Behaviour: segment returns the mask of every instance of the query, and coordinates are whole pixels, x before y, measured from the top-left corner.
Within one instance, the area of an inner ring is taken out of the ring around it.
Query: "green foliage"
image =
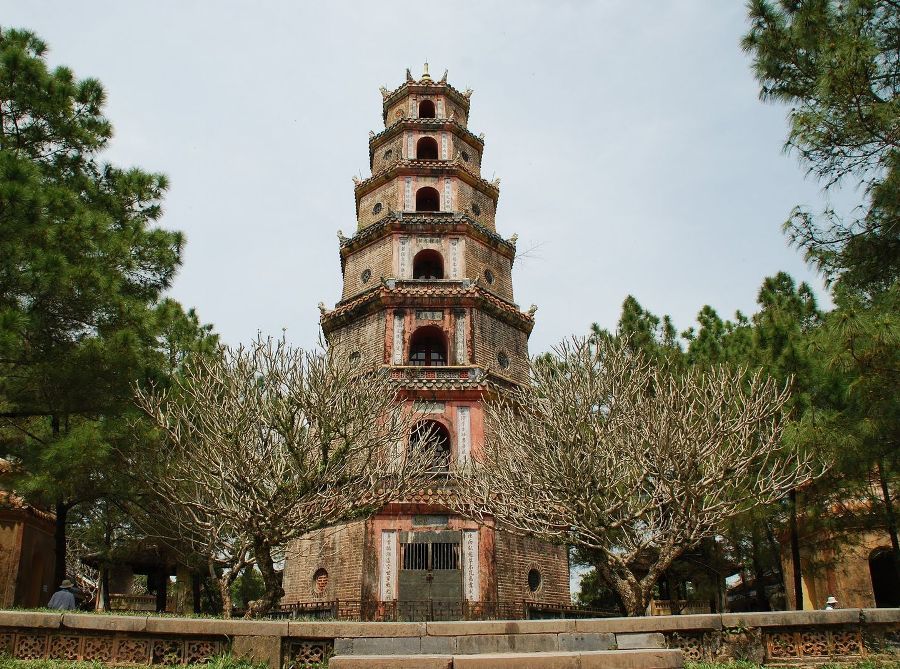
[[[257,569],[253,566],[248,566],[235,580],[231,587],[233,605],[239,609],[246,608],[249,603],[260,598],[265,592],[265,585],[261,575]]]
[[[138,415],[132,404],[132,385],[137,381],[162,382],[178,368],[182,356],[216,346],[215,336],[194,314],[162,296],[180,265],[183,235],[156,227],[167,182],[165,176],[103,163],[101,155],[112,135],[112,125],[104,116],[105,92],[97,79],[77,79],[68,67],[48,68],[45,43],[28,31],[0,28],[0,449],[19,466],[13,485],[33,502],[57,511],[57,580],[63,568],[63,536],[70,509],[101,499],[126,500],[132,490],[122,476],[121,452],[144,447],[146,431],[135,427]],[[88,507],[81,520],[93,513]]]
[[[752,56],[763,99],[790,104],[790,130],[786,147],[798,153],[810,173],[830,187],[849,180],[866,195],[859,217],[845,221],[832,210],[825,211],[822,220],[797,207],[786,225],[789,236],[831,280],[841,279],[846,285],[867,292],[884,290],[900,278],[900,106],[897,95],[900,84],[900,40],[900,7],[894,0],[798,1],[751,0],[748,5],[751,27],[742,44]]]

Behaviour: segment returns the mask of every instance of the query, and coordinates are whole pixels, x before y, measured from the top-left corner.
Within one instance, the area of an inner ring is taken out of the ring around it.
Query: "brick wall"
[[[386,236],[368,246],[353,253],[346,260],[344,270],[344,281],[342,299],[345,299],[378,285],[381,277],[390,277],[394,276],[392,254],[392,240],[391,236]],[[370,276],[367,282],[363,282],[362,275],[365,270],[370,270]]]
[[[449,153],[449,159],[454,158],[457,152],[464,153],[468,155],[468,160],[463,159],[466,165],[477,174],[480,175],[481,161],[481,154],[480,149],[467,142],[457,135],[452,134],[452,148]]]
[[[512,274],[512,264],[510,259],[476,240],[470,238],[466,245],[466,264],[467,274],[469,278],[481,277],[480,285],[506,300],[513,301]],[[489,284],[486,278],[486,270],[490,270],[494,278],[494,282]]]
[[[448,118],[453,115],[456,121],[465,127],[468,120],[468,116],[465,108],[446,97],[438,95],[432,95],[416,94],[416,112],[411,116],[415,118],[418,117],[418,103],[424,99],[431,99],[435,104],[436,113],[438,106],[438,99],[443,97],[444,105],[444,112],[443,117]],[[389,107],[385,126],[388,127],[401,118],[410,117],[410,107],[409,96],[403,96],[396,101]]]
[[[526,382],[528,378],[528,358],[527,335],[505,323],[480,310],[474,310],[474,335],[475,363],[487,367],[502,375],[522,383]],[[498,360],[498,354],[501,350],[505,352],[510,362],[509,368],[505,370],[501,369]]]
[[[360,199],[358,217],[358,229],[362,229],[383,218],[389,209],[402,210],[403,200],[402,179],[395,179],[366,194]],[[380,211],[374,212],[376,203],[381,203]]]
[[[403,152],[403,135],[400,133],[388,142],[378,147],[374,152],[371,168],[372,174],[376,174],[402,158]]]
[[[493,199],[489,196],[463,182],[458,182],[456,193],[456,200],[453,207],[457,211],[466,213],[487,229],[495,231],[495,219],[496,209]],[[476,207],[479,213],[475,213]]]
[[[364,369],[380,366],[384,363],[385,347],[385,313],[381,311],[367,315],[332,332],[328,341],[330,350],[336,355],[345,359],[357,350],[360,354],[360,363]]]
[[[565,547],[547,544],[534,539],[497,531],[495,535],[495,557],[497,566],[497,588],[499,601],[515,601],[528,600],[568,605],[571,601],[569,586],[569,571],[567,554]],[[532,592],[529,587],[529,572],[533,569],[540,573],[540,584],[536,592]]]
[[[318,531],[292,543],[288,547],[283,579],[284,596],[283,603],[305,602],[318,600],[331,601],[336,599],[359,600],[362,588],[365,533],[365,521],[357,521],[343,525]],[[328,584],[324,592],[316,592],[313,576],[320,567],[328,571]]]

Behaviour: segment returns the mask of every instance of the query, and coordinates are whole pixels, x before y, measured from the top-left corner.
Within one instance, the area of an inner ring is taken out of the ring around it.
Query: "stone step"
[[[574,652],[615,650],[660,649],[665,648],[665,639],[661,633],[625,633],[621,634],[603,633],[513,633],[509,634],[476,634],[445,636],[376,637],[336,638],[334,650],[336,655],[413,655],[418,654],[441,655],[464,655],[473,654],[531,652]]]
[[[485,653],[465,655],[425,654],[407,655],[334,655],[329,662],[329,669],[679,669],[683,666],[681,650],[651,649],[638,650],[618,650],[569,652]]]

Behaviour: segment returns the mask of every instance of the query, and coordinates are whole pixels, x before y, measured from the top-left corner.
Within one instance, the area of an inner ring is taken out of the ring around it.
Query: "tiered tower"
[[[339,233],[343,297],[331,311],[321,304],[321,325],[331,352],[365,368],[386,368],[440,439],[443,455],[437,466],[451,468],[477,454],[485,441],[482,401],[489,382],[512,384],[527,382],[528,338],[533,327],[535,307],[523,313],[514,301],[511,275],[517,238],[503,239],[494,227],[500,180],[487,181],[480,176],[484,139],[467,129],[471,91],[460,92],[445,80],[432,81],[427,66],[419,81],[407,71],[406,81],[393,91],[382,89],[384,130],[369,137],[370,178],[354,181],[358,227],[352,238]],[[523,610],[523,602],[569,604],[569,574],[566,550],[497,531],[489,523],[480,525],[449,512],[433,490],[414,499],[392,504],[370,519],[319,532],[291,547],[284,572],[285,603],[345,601],[363,603],[364,618],[399,609],[398,617],[457,617],[478,610],[509,615]]]

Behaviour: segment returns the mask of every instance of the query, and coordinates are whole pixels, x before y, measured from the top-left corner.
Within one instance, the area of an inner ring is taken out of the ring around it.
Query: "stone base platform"
[[[482,634],[430,635],[390,638],[339,638],[335,640],[335,656],[329,661],[329,669],[537,669],[679,669],[682,665],[681,650],[667,650],[664,636],[660,633],[582,633],[554,630],[547,624],[545,631],[532,633],[508,632],[501,626],[492,633],[485,628]]]
[[[333,656],[329,662],[329,669],[680,669],[682,665],[682,656],[679,650],[616,650],[571,652],[485,653],[465,655],[387,655]]]

